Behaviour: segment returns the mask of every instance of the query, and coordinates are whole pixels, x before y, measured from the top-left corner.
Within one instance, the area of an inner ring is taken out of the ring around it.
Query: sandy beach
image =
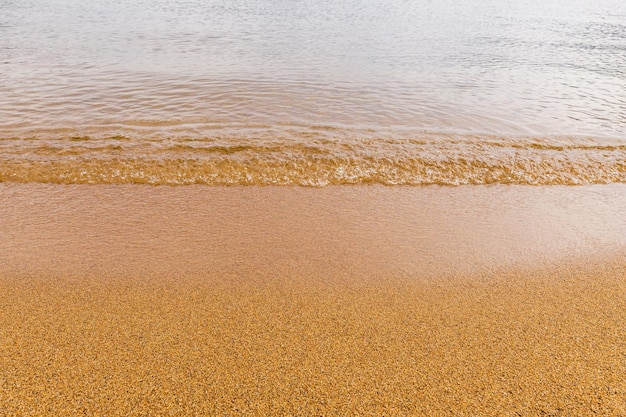
[[[0,409],[5,416],[118,415],[339,415],[626,416],[626,271],[624,186],[556,187],[331,187],[319,189],[280,187],[224,187],[69,186],[0,183]]]
[[[425,1],[109,0],[0,0],[0,417],[273,416],[626,417],[626,0]]]

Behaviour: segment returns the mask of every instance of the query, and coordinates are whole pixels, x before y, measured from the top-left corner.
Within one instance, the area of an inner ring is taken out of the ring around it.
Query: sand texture
[[[568,268],[524,274],[512,271],[479,277],[457,277],[440,283],[413,282],[402,278],[364,281],[320,282],[270,278],[252,285],[233,278],[219,281],[180,277],[176,280],[132,281],[24,277],[0,280],[0,408],[5,416],[110,415],[342,415],[625,416],[626,408],[626,266],[618,261],[586,268],[585,274]]]
[[[0,416],[418,416],[626,416],[626,267],[624,187],[558,188],[330,188],[326,189],[244,188],[179,188],[6,185],[0,189]]]

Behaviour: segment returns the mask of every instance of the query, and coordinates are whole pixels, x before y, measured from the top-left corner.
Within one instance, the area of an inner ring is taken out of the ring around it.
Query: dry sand
[[[277,415],[626,416],[626,265],[619,223],[610,228],[611,215],[621,216],[621,202],[594,214],[606,216],[606,231],[598,218],[590,229],[577,229],[576,240],[559,222],[573,222],[598,196],[584,200],[585,191],[564,190],[571,204],[552,217],[545,211],[536,223],[519,216],[550,206],[541,189],[525,188],[510,193],[535,201],[522,207],[512,203],[507,213],[526,222],[515,228],[494,196],[508,194],[506,190],[447,189],[419,191],[376,188],[356,190],[242,189],[187,189],[56,187],[10,185],[0,190],[12,202],[2,206],[0,289],[0,416]],[[440,209],[433,218],[411,217],[420,205]],[[536,228],[543,242],[555,242],[539,254],[527,251],[536,245]],[[468,262],[457,262],[474,248],[482,249]],[[449,249],[433,261],[434,252],[426,248]],[[363,197],[386,204],[362,205]],[[497,235],[505,231],[517,245]],[[461,209],[450,208],[450,201],[459,201]],[[176,205],[178,216],[166,212]],[[481,212],[487,217],[471,223]],[[488,209],[499,206],[497,217]],[[468,208],[469,199],[480,209]]]

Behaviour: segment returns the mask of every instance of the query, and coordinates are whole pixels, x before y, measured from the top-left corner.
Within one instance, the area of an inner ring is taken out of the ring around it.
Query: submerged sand
[[[2,206],[0,292],[0,414],[10,416],[47,415],[345,415],[626,416],[626,263],[619,233],[625,225],[613,221],[621,215],[621,202],[597,197],[614,191],[596,187],[589,196],[584,190],[492,189],[445,189],[418,191],[379,188],[314,190],[288,189],[187,189],[54,187],[11,185],[0,190],[13,204]],[[580,206],[602,200],[587,224],[573,230],[561,227],[590,215]],[[562,210],[552,217],[549,201],[557,201]],[[513,203],[504,209],[496,194]],[[572,199],[552,198],[559,191]]]

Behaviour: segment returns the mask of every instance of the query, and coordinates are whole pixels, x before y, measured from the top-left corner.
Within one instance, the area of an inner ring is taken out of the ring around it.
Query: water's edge
[[[98,137],[76,136],[49,138],[22,138],[0,139],[0,182],[83,184],[113,184],[136,183],[159,185],[205,184],[210,185],[291,185],[314,186],[357,184],[412,185],[515,184],[540,185],[569,185],[626,183],[626,145],[618,141],[596,140],[588,138],[547,138],[428,134],[412,138],[370,137],[336,138],[329,134],[311,133],[306,139],[274,136],[238,136],[147,138],[123,136]]]

